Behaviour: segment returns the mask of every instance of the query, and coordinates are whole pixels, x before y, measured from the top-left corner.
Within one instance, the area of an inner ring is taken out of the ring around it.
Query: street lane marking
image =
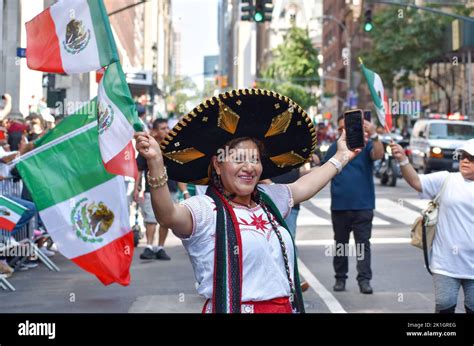
[[[330,219],[325,219],[320,217],[316,215],[303,205],[300,205],[300,211],[298,215],[297,221],[297,225],[300,226],[305,226],[320,225],[329,226],[332,224],[331,223]]]
[[[399,224],[411,225],[415,219],[419,216],[419,213],[402,205],[404,200],[422,209],[427,205],[427,201],[413,198],[401,199],[401,203],[398,203],[390,199],[384,198],[376,198],[376,207],[375,212],[380,217],[374,216],[373,225],[378,226],[384,225]],[[312,205],[327,213],[329,216],[331,212],[330,208],[331,202],[331,198],[318,198],[316,197],[309,200]],[[305,220],[305,225],[307,226],[309,220]],[[316,221],[312,225],[319,225]]]
[[[424,199],[408,198],[403,198],[405,199],[401,199],[402,203],[405,201],[413,205],[422,210],[426,209],[427,205],[428,207],[429,200]]]
[[[406,225],[412,225],[415,219],[419,217],[419,213],[417,213],[407,208],[402,206],[402,205],[388,199],[383,198],[376,201],[377,211],[390,217]]]
[[[330,217],[331,209],[330,211],[331,199],[329,198],[316,198],[309,200],[310,203],[314,205],[314,206],[327,212],[329,216]],[[379,226],[386,225],[390,225],[390,222],[388,222],[384,220],[377,217],[374,217],[373,221],[373,225]],[[318,224],[314,224],[312,225],[316,225]],[[329,220],[330,223],[330,218]]]
[[[332,313],[347,313],[342,306],[338,301],[320,282],[311,272],[298,257],[298,266],[299,272],[304,278],[308,283],[313,290],[323,301],[330,311]]]
[[[390,238],[374,238],[370,239],[370,244],[409,244],[412,238],[392,237]],[[334,239],[320,239],[318,240],[296,240],[296,246],[321,246],[334,245]],[[348,245],[354,245],[355,243],[353,238],[351,238]]]

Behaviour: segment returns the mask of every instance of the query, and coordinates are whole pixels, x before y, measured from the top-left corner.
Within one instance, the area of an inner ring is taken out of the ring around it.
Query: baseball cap
[[[464,151],[468,153],[470,155],[474,156],[474,137],[473,139],[467,140],[462,146],[457,149],[456,148],[456,152]]]

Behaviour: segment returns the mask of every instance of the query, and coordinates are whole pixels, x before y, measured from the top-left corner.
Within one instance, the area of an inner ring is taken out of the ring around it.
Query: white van
[[[411,157],[413,167],[420,172],[427,173],[440,170],[458,171],[459,166],[459,162],[453,159],[454,151],[463,144],[464,141],[474,138],[474,122],[462,121],[443,120],[421,119],[415,123],[410,140]]]

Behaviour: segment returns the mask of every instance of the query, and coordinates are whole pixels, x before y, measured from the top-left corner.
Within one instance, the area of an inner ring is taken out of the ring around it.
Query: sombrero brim
[[[203,102],[182,118],[165,139],[160,143],[169,177],[176,181],[199,184],[207,184],[209,180],[209,169],[212,156],[230,140],[240,137],[251,137],[259,140],[264,144],[265,154],[261,159],[263,167],[261,179],[271,178],[287,172],[302,165],[310,160],[316,146],[316,131],[311,120],[304,110],[292,100],[275,92],[261,89],[239,89],[224,93]]]

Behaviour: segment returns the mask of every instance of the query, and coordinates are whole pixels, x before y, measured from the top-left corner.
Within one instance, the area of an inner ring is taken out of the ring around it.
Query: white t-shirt
[[[281,247],[277,236],[273,230],[265,213],[260,206],[251,209],[239,206],[233,208],[241,231],[243,259],[242,302],[255,301],[262,301],[280,297],[290,297],[290,288],[284,264]],[[215,238],[216,218],[217,214],[213,200],[208,195],[197,195],[182,202],[191,212],[193,220],[193,233],[189,238],[181,240],[189,255],[198,285],[197,292],[208,299],[212,299],[213,286]],[[291,209],[293,202],[290,189],[287,185],[279,184],[260,185],[265,193],[269,195],[283,217],[287,216]],[[294,246],[290,235],[283,227],[279,226],[287,251],[291,276],[293,281],[294,255]]]
[[[464,179],[461,173],[451,173],[444,171],[435,173],[424,175],[420,175],[422,190],[419,197],[431,199],[435,197],[441,189],[445,178],[449,175],[449,181],[441,197],[439,211],[437,229],[433,244],[430,265],[431,272],[457,278],[474,279],[474,180]]]

